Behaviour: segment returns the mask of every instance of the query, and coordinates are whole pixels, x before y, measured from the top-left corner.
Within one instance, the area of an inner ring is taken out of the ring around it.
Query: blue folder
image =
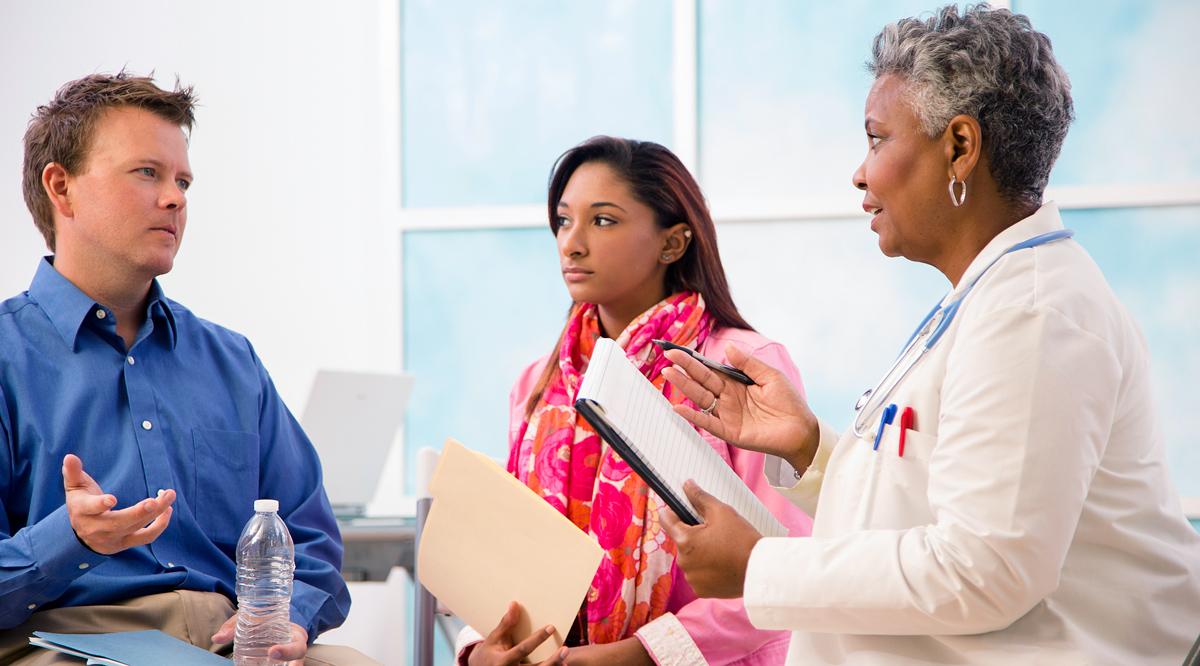
[[[175,666],[229,666],[231,661],[156,630],[95,634],[67,634],[36,631],[30,640],[31,644],[83,658],[90,664],[97,664],[133,666],[161,666],[166,663]]]

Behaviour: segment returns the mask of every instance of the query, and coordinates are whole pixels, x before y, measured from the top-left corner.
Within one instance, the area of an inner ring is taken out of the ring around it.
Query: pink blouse
[[[740,599],[698,599],[681,572],[676,566],[672,571],[675,579],[668,605],[668,613],[642,627],[636,634],[656,663],[685,664],[692,663],[754,665],[783,664],[790,636],[788,632],[760,630],[751,625]],[[703,436],[730,465],[770,511],[788,528],[791,536],[808,536],[811,530],[812,519],[772,488],[764,474],[764,454],[736,448],[702,431]],[[731,342],[754,357],[779,370],[803,393],[800,376],[785,347],[752,331],[740,329],[719,329],[713,332],[699,351],[717,362],[726,362],[725,346]],[[543,357],[530,365],[520,374],[510,394],[510,442],[523,422],[526,404],[544,368],[547,357]]]

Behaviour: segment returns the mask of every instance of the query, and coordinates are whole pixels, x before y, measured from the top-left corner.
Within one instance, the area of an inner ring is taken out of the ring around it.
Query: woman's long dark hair
[[[732,299],[718,251],[715,226],[699,185],[678,157],[658,143],[605,136],[596,136],[566,151],[556,161],[549,182],[547,204],[550,229],[557,235],[558,206],[568,181],[580,166],[587,163],[604,163],[629,185],[635,198],[652,209],[658,224],[664,229],[684,222],[692,232],[691,240],[682,256],[667,267],[664,283],[666,294],[688,291],[699,292],[716,328],[753,329],[739,313]],[[526,418],[530,415],[557,370],[557,358],[561,342],[561,334],[539,380],[526,405]]]

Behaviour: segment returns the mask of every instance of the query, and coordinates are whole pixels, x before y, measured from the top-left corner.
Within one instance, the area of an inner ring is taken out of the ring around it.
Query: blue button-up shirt
[[[49,259],[41,261],[29,291],[0,303],[0,628],[16,627],[38,609],[98,604],[177,589],[218,592],[234,599],[236,543],[257,498],[274,498],[294,540],[296,567],[290,617],[313,637],[343,621],[351,603],[340,571],[343,545],[323,487],[320,463],[314,449],[281,399],[247,338],[201,319],[164,295],[156,280],[149,295],[146,319],[131,350],[117,333],[114,313],[95,302],[57,272]],[[89,550],[75,536],[66,513],[61,465],[66,453],[75,453],[102,490],[118,498],[118,510],[171,487],[178,492],[169,526],[154,542],[106,557]]]

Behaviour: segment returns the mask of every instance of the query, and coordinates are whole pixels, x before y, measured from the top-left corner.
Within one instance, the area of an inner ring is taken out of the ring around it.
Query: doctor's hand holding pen
[[[819,440],[819,423],[799,392],[779,371],[750,356],[735,346],[729,345],[725,350],[730,364],[747,375],[755,383],[748,385],[715,372],[684,352],[673,350],[664,355],[676,365],[662,370],[662,375],[697,405],[707,405],[699,411],[681,404],[674,410],[693,424],[734,445],[783,458],[800,474],[807,468],[815,456]],[[662,509],[661,518],[667,533],[676,544],[678,563],[688,582],[699,596],[713,598],[741,597],[751,551],[762,536],[732,508],[707,493],[691,480],[683,488],[702,520],[699,526],[686,525],[668,508]]]
[[[697,410],[681,404],[674,407],[675,411],[696,426],[733,445],[779,457],[787,461],[798,472],[802,473],[814,459],[819,439],[818,420],[809,408],[800,393],[781,372],[752,357],[735,345],[727,345],[726,350],[728,362],[751,378],[755,384],[748,385],[713,371],[686,353],[676,350],[667,351],[664,356],[675,364],[662,370],[662,375],[696,405],[703,409]]]

